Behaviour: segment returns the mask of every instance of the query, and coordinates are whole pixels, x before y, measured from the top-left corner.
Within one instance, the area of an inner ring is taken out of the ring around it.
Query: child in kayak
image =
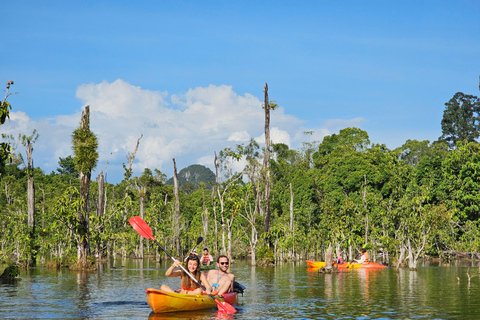
[[[193,281],[189,275],[182,270],[175,270],[176,268],[180,268],[180,261],[176,260],[166,271],[165,275],[169,277],[181,277],[181,289],[179,293],[184,294],[191,294],[202,295],[202,288],[198,284]],[[205,293],[210,294],[211,290],[211,287],[204,275],[200,270],[200,264],[199,257],[194,255],[190,255],[186,260],[186,268],[190,274],[194,276],[196,280],[200,283],[207,289]],[[175,292],[170,287],[165,284],[161,286],[161,290],[167,292]]]
[[[203,250],[202,261],[202,265],[206,266],[210,265],[214,261],[212,256],[209,253],[208,248],[204,248]]]

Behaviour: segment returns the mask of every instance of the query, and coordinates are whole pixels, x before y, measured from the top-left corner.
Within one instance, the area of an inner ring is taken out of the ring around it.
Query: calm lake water
[[[159,288],[163,282],[177,289],[179,285],[179,278],[168,278],[164,275],[171,261],[160,264],[149,260],[125,260],[117,259],[100,265],[99,271],[85,274],[66,270],[54,271],[41,267],[20,273],[22,280],[14,284],[0,284],[0,319],[273,319],[476,319],[480,319],[480,282],[478,261],[459,261],[446,265],[424,264],[415,272],[390,268],[379,270],[354,270],[333,274],[320,274],[307,268],[306,262],[286,263],[273,268],[252,267],[240,260],[232,268],[238,281],[248,288],[235,307],[239,310],[235,315],[220,315],[215,309],[171,314],[153,314],[146,301],[145,288]],[[472,277],[469,285],[467,271]]]

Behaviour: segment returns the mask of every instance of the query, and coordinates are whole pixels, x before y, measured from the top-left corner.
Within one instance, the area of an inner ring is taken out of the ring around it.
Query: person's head
[[[204,248],[203,251],[203,255],[205,256],[209,255],[207,254],[209,253],[207,248]]]
[[[194,255],[189,255],[186,261],[187,270],[191,273],[195,273],[200,272],[200,262],[198,256]]]
[[[364,252],[368,251],[364,248],[362,248],[361,251],[362,253],[366,253]]]
[[[220,255],[217,259],[217,264],[218,268],[224,272],[228,269],[229,265],[229,261],[228,257],[224,255]]]

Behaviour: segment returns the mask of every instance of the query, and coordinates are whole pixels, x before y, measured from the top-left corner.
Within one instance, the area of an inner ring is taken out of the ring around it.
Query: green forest
[[[0,261],[17,262],[25,268],[54,260],[58,266],[79,266],[85,269],[89,262],[115,255],[126,257],[165,259],[164,253],[151,241],[141,238],[129,224],[127,219],[140,215],[151,228],[155,238],[176,257],[185,256],[200,235],[213,255],[223,253],[235,259],[249,259],[254,266],[261,260],[284,261],[321,258],[328,246],[340,249],[350,262],[361,248],[368,248],[372,260],[381,260],[397,267],[415,268],[419,259],[426,256],[443,257],[453,252],[480,253],[480,146],[477,140],[480,134],[480,99],[458,92],[447,102],[439,129],[442,134],[437,141],[408,140],[399,148],[390,150],[384,145],[370,141],[368,133],[358,128],[346,128],[319,141],[304,142],[297,151],[284,144],[269,144],[269,134],[264,148],[254,141],[222,150],[216,150],[213,177],[205,173],[210,182],[183,183],[180,188],[175,181],[167,183],[167,173],[147,167],[140,176],[134,176],[131,167],[136,152],[128,155],[123,180],[117,184],[105,183],[102,171],[95,177],[91,175],[98,162],[96,135],[89,128],[89,110],[86,106],[78,127],[72,134],[72,155],[59,159],[57,172],[46,173],[33,165],[36,130],[31,136],[5,137],[0,149],[1,168],[0,185]],[[0,121],[4,124],[12,107],[7,101],[9,87],[0,109]],[[266,125],[274,112],[275,103],[264,104]],[[231,165],[241,160],[248,163],[241,172],[234,172]],[[18,148],[25,148],[27,160],[18,155]],[[306,141],[311,133],[305,132]]]

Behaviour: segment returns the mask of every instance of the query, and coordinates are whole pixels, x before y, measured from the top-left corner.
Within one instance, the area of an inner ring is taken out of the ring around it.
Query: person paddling
[[[229,260],[227,256],[222,255],[217,258],[217,264],[218,270],[210,270],[208,273],[207,280],[212,286],[213,293],[220,295],[229,292],[233,292],[233,285],[235,281],[235,277],[232,273],[228,273],[227,271],[229,267]]]
[[[179,293],[184,294],[191,294],[202,295],[202,288],[189,277],[185,271],[181,270],[174,270],[180,267],[180,261],[176,260],[166,271],[165,275],[169,277],[181,277],[181,289]],[[200,283],[207,289],[206,292],[209,295],[212,289],[205,276],[200,270],[200,262],[198,256],[193,255],[189,255],[186,260],[186,266],[188,271],[194,276],[196,280]],[[173,292],[175,291],[168,286],[164,284],[161,286],[161,290],[167,292]]]

